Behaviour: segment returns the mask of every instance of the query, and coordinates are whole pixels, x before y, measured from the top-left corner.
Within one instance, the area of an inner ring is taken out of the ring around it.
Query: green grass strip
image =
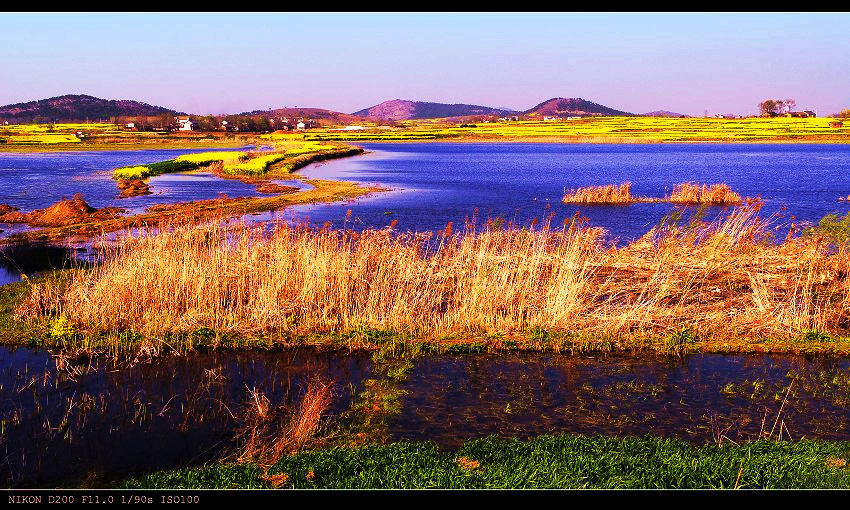
[[[469,441],[457,451],[442,451],[431,442],[410,442],[354,447],[343,447],[307,452],[284,458],[266,472],[253,464],[217,464],[156,473],[117,484],[123,488],[269,488],[272,483],[266,479],[283,473],[287,475],[280,488],[309,488],[389,489],[394,488],[606,488],[617,489],[640,488],[850,488],[850,442],[799,441],[795,442],[762,441],[732,445],[696,447],[680,440],[651,437],[589,437],[564,434],[553,436],[543,436],[527,441],[491,438]]]

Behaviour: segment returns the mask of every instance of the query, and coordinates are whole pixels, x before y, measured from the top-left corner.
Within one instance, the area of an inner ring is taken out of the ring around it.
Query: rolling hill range
[[[249,112],[245,112],[238,115],[256,115],[263,116],[267,118],[278,118],[285,117],[290,119],[309,118],[317,121],[321,124],[327,123],[346,124],[359,122],[363,120],[360,116],[319,108],[306,108],[288,107],[268,110],[257,110]]]
[[[477,115],[504,115],[516,113],[516,111],[477,105],[435,103],[395,99],[355,112],[353,115],[383,120],[403,120],[470,116]]]
[[[686,115],[670,111],[663,110],[654,111],[641,114],[639,116],[650,117],[687,117]]]
[[[108,100],[86,95],[65,95],[56,97],[22,103],[12,104],[0,107],[0,119],[4,119],[18,122],[31,122],[38,117],[50,121],[67,122],[105,119],[118,116],[155,116],[163,114],[175,114],[182,113],[166,108],[131,100]]]
[[[580,98],[553,98],[539,104],[523,113],[527,115],[536,113],[541,116],[552,116],[557,117],[579,115],[592,115],[633,116],[634,114],[618,110]]]

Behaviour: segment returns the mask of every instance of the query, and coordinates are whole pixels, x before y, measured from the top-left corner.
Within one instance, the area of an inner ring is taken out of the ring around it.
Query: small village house
[[[808,111],[788,112],[785,115],[785,117],[802,118],[812,118],[816,117],[815,112],[806,110]]]
[[[190,117],[176,117],[177,127],[178,125],[177,131],[192,131],[193,125],[189,118]]]

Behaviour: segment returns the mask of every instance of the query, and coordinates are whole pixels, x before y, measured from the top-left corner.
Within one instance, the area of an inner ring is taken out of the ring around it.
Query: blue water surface
[[[632,194],[659,197],[669,193],[675,184],[687,181],[706,183],[725,182],[744,197],[761,197],[764,201],[762,216],[782,215],[776,223],[815,222],[828,213],[846,214],[850,204],[837,200],[850,194],[850,145],[803,144],[549,144],[527,143],[387,143],[363,145],[372,153],[360,157],[331,161],[301,170],[310,177],[356,181],[390,187],[393,191],[343,203],[308,205],[289,208],[283,217],[320,224],[329,221],[336,227],[381,228],[397,219],[397,230],[440,230],[453,221],[455,230],[477,213],[478,224],[497,217],[523,225],[554,213],[553,223],[558,224],[579,211],[592,224],[606,228],[612,238],[627,241],[638,237],[675,209],[669,203],[602,206],[580,206],[561,203],[564,190],[584,186],[632,182]],[[726,208],[715,207],[708,214],[723,214]],[[256,215],[260,221],[275,215]]]

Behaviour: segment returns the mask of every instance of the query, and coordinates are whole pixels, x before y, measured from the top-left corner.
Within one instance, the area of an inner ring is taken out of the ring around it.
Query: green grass
[[[170,173],[192,170],[202,166],[202,164],[189,161],[179,161],[175,159],[144,165],[116,168],[113,172],[113,179],[118,180],[144,179],[148,177]]]
[[[456,451],[445,451],[428,442],[407,442],[356,447],[341,447],[302,453],[284,458],[265,472],[253,464],[221,464],[159,472],[116,484],[122,488],[265,488],[271,485],[263,478],[285,473],[288,479],[281,487],[297,488],[586,488],[850,488],[850,442],[789,442],[763,441],[733,445],[696,447],[676,439],[587,437],[565,434],[555,436],[543,436],[527,441],[491,438],[470,441]],[[464,468],[458,461],[462,457],[469,461]]]
[[[36,344],[43,335],[41,329],[29,323],[16,320],[13,315],[15,309],[24,297],[29,293],[31,285],[29,279],[0,286],[0,344]]]

